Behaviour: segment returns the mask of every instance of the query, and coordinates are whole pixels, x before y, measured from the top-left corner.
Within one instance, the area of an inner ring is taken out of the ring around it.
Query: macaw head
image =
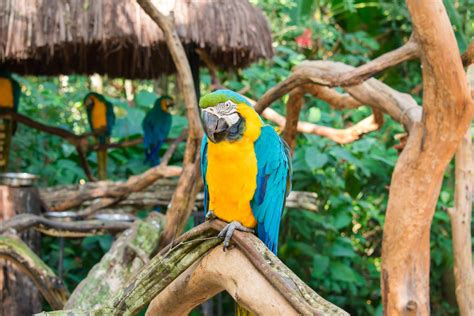
[[[87,108],[85,109],[90,109],[92,108],[94,104],[94,100],[93,96],[89,94],[90,95],[87,95],[84,101],[84,106]]]
[[[245,119],[239,114],[238,105],[251,106],[249,102],[241,95],[230,90],[217,90],[204,96],[200,100],[199,105],[201,109],[201,117],[205,133],[211,142],[216,143],[226,140],[231,142],[241,138],[245,129]]]
[[[171,97],[167,96],[161,96],[163,97],[159,97],[155,102],[155,106],[159,106],[162,110],[164,112],[168,113],[171,107],[172,108],[174,105],[174,101]]]

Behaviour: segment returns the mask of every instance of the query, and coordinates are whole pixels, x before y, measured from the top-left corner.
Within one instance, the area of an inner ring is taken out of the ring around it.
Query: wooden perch
[[[13,236],[8,236],[2,235],[0,238],[0,257],[12,262],[18,268],[29,276],[38,288],[45,299],[54,309],[61,309],[64,305],[69,295],[69,294],[63,283],[45,263],[21,240]]]
[[[154,183],[141,191],[132,193],[125,199],[107,209],[114,209],[127,212],[134,212],[141,209],[150,210],[158,205],[167,207],[170,203],[177,184],[177,180],[170,178],[163,178],[158,180]],[[76,185],[56,186],[40,190],[41,197],[46,205],[54,205],[59,203],[79,190],[89,190],[93,191],[102,185],[100,182],[87,184],[87,189],[80,185]],[[286,207],[290,208],[305,209],[311,211],[318,211],[320,205],[317,194],[313,192],[291,191],[286,201]],[[196,198],[195,205],[202,209],[203,206],[203,193],[199,193]],[[91,200],[82,202],[81,206],[90,206]],[[116,185],[110,182],[106,185]]]
[[[115,222],[93,221],[76,221],[72,222],[58,221],[45,218],[41,216],[30,214],[20,214],[8,220],[0,222],[0,234],[3,234],[11,230],[13,230],[18,233],[28,229],[33,228],[42,233],[50,236],[74,238],[98,235],[119,233],[130,227],[132,224],[125,222]]]
[[[144,172],[143,174],[131,177],[125,182],[115,182],[101,181],[93,183],[88,183],[81,186],[79,190],[68,192],[68,194],[48,204],[48,211],[63,211],[78,207],[85,201],[106,197],[115,198],[123,198],[132,192],[138,192],[152,184],[158,179],[166,177],[172,177],[179,176],[182,170],[181,167],[173,166],[157,166]]]
[[[66,303],[64,308],[73,309],[94,309],[112,299],[131,277],[137,273],[150,259],[151,253],[158,243],[160,235],[164,227],[164,216],[153,211],[145,220],[138,220],[128,229],[115,240],[110,249],[101,259],[89,272],[87,276],[75,289]]]
[[[221,239],[216,237],[217,233],[225,224],[217,219],[200,225],[177,239],[175,245],[166,247],[129,281],[110,304],[106,300],[102,306],[92,310],[71,310],[40,314],[44,315],[82,315],[89,312],[93,315],[134,315],[152,300],[147,315],[154,315],[158,312],[163,315],[181,315],[189,313],[191,309],[222,290],[227,290],[237,302],[255,314],[276,315],[348,315],[346,312],[322,298],[304,283],[276,257],[272,254],[258,238],[249,233],[235,232],[233,239],[234,248],[226,252],[222,250]],[[180,299],[176,299],[178,294]]]

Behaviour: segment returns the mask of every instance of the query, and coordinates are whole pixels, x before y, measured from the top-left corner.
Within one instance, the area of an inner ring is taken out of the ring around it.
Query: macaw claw
[[[230,244],[230,241],[232,237],[235,230],[237,230],[245,232],[254,232],[254,230],[246,227],[241,224],[241,223],[237,221],[233,221],[228,224],[222,229],[218,235],[219,238],[224,238],[224,245],[223,250],[226,251]]]
[[[209,211],[206,213],[205,220],[211,220],[216,218],[216,217],[212,211]]]

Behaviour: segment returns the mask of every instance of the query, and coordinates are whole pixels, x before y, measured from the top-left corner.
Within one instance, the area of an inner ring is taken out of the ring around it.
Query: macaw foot
[[[211,211],[209,211],[206,213],[205,220],[211,220],[217,218],[213,212]]]
[[[240,222],[236,221],[232,221],[224,227],[224,228],[218,235],[219,238],[224,238],[224,251],[229,247],[230,241],[235,230],[237,230],[245,232],[254,232],[254,230],[246,227],[241,224]]]

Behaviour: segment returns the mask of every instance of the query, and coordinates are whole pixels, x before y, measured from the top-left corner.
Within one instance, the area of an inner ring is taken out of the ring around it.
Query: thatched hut
[[[163,33],[134,0],[97,0],[93,1],[77,0],[0,0],[0,67],[21,74],[28,75],[88,74],[97,73],[113,77],[136,78],[156,78],[164,73],[173,73],[174,66],[165,43]],[[214,65],[224,69],[244,67],[259,58],[268,58],[272,56],[271,35],[267,21],[261,11],[245,0],[155,0],[155,5],[164,13],[173,12],[176,28],[194,68],[199,65],[199,59],[195,53],[196,48],[202,49]]]

